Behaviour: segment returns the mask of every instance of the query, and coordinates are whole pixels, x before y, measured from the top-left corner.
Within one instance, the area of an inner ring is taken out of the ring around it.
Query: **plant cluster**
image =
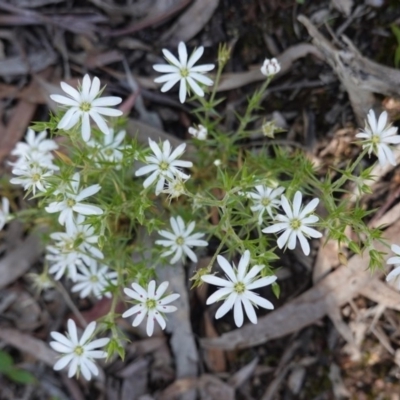
[[[200,46],[189,57],[185,43],[179,43],[177,59],[169,50],[162,50],[168,63],[153,65],[162,75],[154,80],[163,84],[161,91],[166,92],[179,82],[179,98],[182,103],[189,99],[196,107],[192,113],[198,124],[190,128],[190,149],[185,143],[173,148],[168,140],[157,142],[149,138],[148,147],[142,147],[135,138],[127,137],[121,111],[115,108],[123,99],[112,96],[104,97],[99,78],[86,75],[77,89],[61,82],[65,95],[51,95],[52,99],[62,106],[59,114],[51,116],[48,122],[35,123],[28,131],[24,142],[18,143],[12,154],[16,158],[12,163],[12,184],[21,185],[32,200],[32,209],[11,213],[8,199],[3,197],[0,215],[0,229],[11,218],[19,218],[39,227],[46,250],[44,271],[34,279],[43,290],[67,280],[72,281],[72,290],[82,298],[101,299],[104,295],[111,299],[110,312],[98,321],[89,324],[80,337],[75,322],[69,319],[67,335],[51,331],[51,347],[62,355],[53,368],[59,370],[68,367],[68,376],[81,375],[88,380],[99,372],[94,360],[113,356],[116,352],[123,358],[123,335],[116,322],[119,317],[132,318],[132,325],[137,326],[145,322],[147,335],[152,336],[156,323],[165,329],[167,314],[178,310],[174,304],[180,294],[167,292],[168,282],[157,283],[156,267],[163,263],[174,264],[187,260],[197,264],[199,253],[211,252],[207,247],[212,237],[219,243],[208,266],[198,270],[192,278],[194,287],[206,282],[219,288],[207,299],[207,304],[222,301],[215,318],[220,318],[233,309],[235,325],[241,327],[246,314],[251,323],[257,323],[257,307],[273,310],[275,305],[254,290],[270,285],[274,294],[279,297],[279,288],[273,267],[279,259],[279,249],[295,249],[298,243],[306,256],[310,255],[312,239],[333,239],[357,254],[369,253],[371,269],[383,266],[383,253],[376,250],[373,243],[381,238],[382,230],[368,227],[365,220],[370,212],[363,209],[358,200],[364,193],[368,193],[372,167],[362,170],[360,164],[365,155],[374,153],[382,164],[395,164],[391,145],[400,143],[396,128],[389,125],[385,111],[377,120],[373,111],[368,114],[365,129],[356,136],[361,139],[363,148],[358,158],[343,170],[331,169],[324,177],[303,152],[275,145],[271,138],[280,130],[271,122],[264,122],[258,130],[255,123],[263,118],[261,104],[267,87],[281,67],[276,59],[266,60],[260,69],[266,80],[249,99],[245,113],[237,116],[235,130],[227,131],[224,126],[225,117],[217,111],[224,98],[217,98],[217,87],[230,53],[226,45],[219,48],[217,71],[213,80],[205,74],[214,69],[214,64],[196,65],[205,50]],[[138,233],[141,226],[159,236],[151,248],[144,248]],[[265,145],[257,150],[245,145],[257,130],[265,135]],[[388,281],[400,275],[400,257],[388,260],[397,267],[388,276]],[[120,300],[135,303],[120,316],[115,310]],[[132,252],[147,256],[133,263]],[[225,277],[221,278],[213,265],[216,260]],[[354,202],[349,195],[355,188],[359,196]],[[237,266],[232,260],[239,252],[240,258]],[[349,227],[354,234],[351,239],[345,229]],[[315,215],[324,208],[324,217]],[[400,256],[400,246],[392,248]],[[93,339],[100,334],[107,337]]]

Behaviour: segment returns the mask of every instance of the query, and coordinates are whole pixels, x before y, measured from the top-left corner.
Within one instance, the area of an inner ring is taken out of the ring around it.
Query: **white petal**
[[[233,283],[232,282],[218,277],[213,275],[204,275],[200,278],[205,282],[214,285],[224,287],[233,287]]]
[[[179,98],[181,103],[184,103],[186,99],[187,90],[186,85],[186,81],[185,79],[181,79],[180,82],[179,94]]]
[[[178,46],[178,48],[179,60],[183,68],[187,66],[187,50],[186,45],[182,42],[180,42]]]
[[[237,327],[241,327],[243,324],[244,317],[243,314],[242,304],[240,298],[239,298],[235,301],[234,306],[234,320]]]
[[[79,342],[80,345],[82,346],[90,339],[94,332],[96,328],[96,322],[94,321],[87,326]]]
[[[213,304],[214,303],[229,295],[233,290],[231,287],[229,288],[226,287],[224,288],[219,289],[210,296],[208,298],[206,302],[207,305]]]
[[[267,276],[269,277],[264,277],[255,281],[250,284],[246,285],[246,289],[251,290],[253,290],[262,287],[267,286],[273,283],[277,280],[277,277],[275,276]]]
[[[83,113],[82,118],[82,124],[81,131],[82,137],[85,142],[88,142],[90,138],[91,132],[90,122],[89,115],[88,113]]]
[[[247,315],[249,319],[253,324],[257,324],[257,316],[253,306],[249,300],[244,296],[241,299],[243,305]]]
[[[201,46],[195,50],[191,55],[187,64],[187,68],[190,70],[196,62],[200,59],[204,52],[204,48],[205,47]]]
[[[64,82],[60,82],[60,87],[61,85],[62,90],[72,97],[72,98],[78,102],[80,102],[81,101],[81,97],[79,92],[74,88],[68,84]]]
[[[293,202],[293,215],[295,218],[299,217],[299,214],[302,203],[302,195],[300,191],[297,191],[295,194]]]
[[[69,354],[62,357],[56,362],[53,368],[54,370],[58,371],[66,367],[74,357],[74,356],[73,352],[72,354]]]
[[[223,257],[219,255],[218,254],[217,259],[218,263],[225,273],[229,278],[231,281],[236,283],[237,281],[237,279],[234,271],[230,263]]]
[[[101,132],[107,135],[110,133],[109,127],[103,117],[100,116],[96,111],[92,110],[89,113],[92,118],[96,123]]]
[[[222,317],[228,312],[231,310],[234,304],[237,299],[237,294],[236,292],[232,292],[229,296],[219,308],[216,313],[215,318],[218,319]]]
[[[244,279],[246,271],[250,261],[250,251],[248,250],[246,250],[242,256],[239,262],[238,269],[238,280],[241,281]]]

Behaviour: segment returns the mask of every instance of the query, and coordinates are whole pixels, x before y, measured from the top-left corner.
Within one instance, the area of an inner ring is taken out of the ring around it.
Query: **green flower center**
[[[245,283],[239,282],[237,282],[234,286],[234,290],[239,294],[241,294],[245,292],[246,288],[244,284]]]
[[[74,243],[72,242],[68,242],[70,243],[66,243],[65,248],[67,251],[70,251],[74,249]]]
[[[187,78],[189,75],[189,70],[186,68],[182,68],[180,71],[181,77],[183,78]]]
[[[163,171],[167,171],[169,168],[169,163],[165,161],[163,161],[159,164],[159,168]]]
[[[298,230],[301,226],[302,224],[300,220],[295,218],[290,221],[290,225],[293,230]]]
[[[82,346],[78,346],[74,349],[74,353],[79,356],[83,354],[84,352],[84,348]]]
[[[32,175],[32,179],[34,182],[38,182],[40,179],[40,174],[36,173]]]
[[[185,242],[183,237],[180,236],[176,238],[176,243],[180,246],[182,246],[184,243]]]
[[[146,302],[146,308],[149,310],[155,309],[157,305],[157,303],[155,299],[147,299]]]
[[[97,276],[95,275],[93,275],[90,277],[90,281],[93,283],[97,283],[99,280]]]
[[[261,200],[261,204],[265,207],[267,207],[271,202],[269,198],[264,198]]]
[[[72,208],[76,203],[74,199],[67,199],[66,203],[69,208]]]
[[[91,104],[87,102],[82,102],[80,105],[80,110],[84,112],[89,112],[91,109]]]
[[[371,140],[371,144],[372,142],[373,146],[376,146],[381,143],[381,137],[378,135],[372,135]]]
[[[104,154],[107,156],[112,156],[113,154],[113,149],[109,148],[105,150],[104,149]]]

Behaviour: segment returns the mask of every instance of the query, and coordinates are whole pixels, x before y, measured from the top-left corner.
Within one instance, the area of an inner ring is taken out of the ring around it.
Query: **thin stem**
[[[73,302],[71,298],[68,293],[63,286],[59,281],[54,281],[55,286],[60,293],[63,297],[66,303],[77,319],[78,320],[82,327],[86,328],[88,324],[87,323],[87,322],[83,316]]]

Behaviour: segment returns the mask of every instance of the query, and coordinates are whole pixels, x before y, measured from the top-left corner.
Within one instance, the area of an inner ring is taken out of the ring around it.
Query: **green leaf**
[[[11,356],[7,353],[1,350],[0,351],[0,372],[5,373],[13,366],[14,362]]]
[[[279,299],[281,290],[280,291],[280,287],[278,283],[274,282],[271,286],[272,286],[272,290],[277,299]]]
[[[30,384],[36,382],[36,379],[34,375],[27,371],[21,369],[15,368],[11,368],[13,369],[8,370],[5,374],[9,379],[17,383],[26,384]]]

